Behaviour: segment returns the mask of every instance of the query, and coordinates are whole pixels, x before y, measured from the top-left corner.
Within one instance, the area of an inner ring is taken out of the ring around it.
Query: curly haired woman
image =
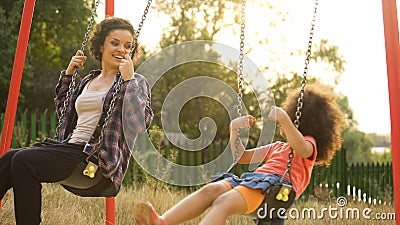
[[[59,182],[69,177],[78,163],[85,162],[88,155],[94,155],[104,179],[99,191],[107,188],[114,197],[119,191],[128,166],[129,160],[132,152],[128,146],[132,146],[138,134],[146,131],[153,118],[150,99],[150,87],[145,77],[134,72],[134,63],[129,54],[132,48],[135,37],[135,31],[130,22],[124,19],[112,17],[101,21],[96,27],[89,41],[91,54],[101,62],[101,69],[91,71],[72,92],[68,104],[64,111],[64,105],[74,70],[83,66],[87,58],[79,49],[69,63],[67,69],[62,71],[56,89],[55,102],[58,116],[63,115],[59,133],[59,142],[53,141],[45,141],[26,148],[9,151],[0,158],[0,200],[9,189],[13,187],[16,224],[21,225],[37,225],[41,223],[41,194],[42,182],[50,183]],[[109,118],[103,128],[108,111],[113,100],[113,93],[116,93],[115,104],[111,110]],[[122,81],[119,91],[115,92],[117,82],[120,77]],[[123,129],[123,120],[128,121],[129,129]],[[103,130],[104,136],[100,144],[100,135]],[[96,152],[98,145],[102,147]],[[123,114],[123,106],[126,110]],[[86,193],[88,197],[92,193]]]

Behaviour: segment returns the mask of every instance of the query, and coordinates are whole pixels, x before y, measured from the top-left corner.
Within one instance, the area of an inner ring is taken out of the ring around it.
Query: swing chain
[[[307,80],[307,76],[309,63],[311,58],[312,48],[313,39],[316,21],[317,12],[318,6],[318,0],[315,0],[314,7],[313,17],[312,19],[310,33],[308,41],[308,46],[306,54],[305,65],[303,73],[303,75],[299,97],[297,101],[297,108],[295,114],[294,126],[298,129],[300,125],[300,121],[302,114],[303,103],[304,97],[305,87]],[[292,167],[292,163],[294,156],[294,151],[292,147],[289,153],[289,159],[287,164],[287,168],[281,179],[281,183],[282,183],[284,178],[288,173],[289,175],[290,181],[291,183],[291,174],[290,172]]]
[[[238,72],[239,77],[238,82],[238,91],[237,98],[238,102],[237,109],[237,113],[239,117],[241,116],[243,91],[244,80],[243,76],[243,72],[244,64],[243,66],[244,54],[244,49],[245,29],[245,18],[246,0],[242,0],[241,11],[241,22],[240,41],[240,46],[239,51],[240,49],[238,68],[239,74]]]
[[[65,115],[66,109],[68,105],[69,99],[72,94],[72,90],[74,90],[76,85],[77,69],[76,68],[72,77],[72,80],[69,86],[63,106],[60,117],[58,119],[58,125],[56,129],[56,133],[55,137],[58,138],[60,129],[62,124],[62,121]],[[121,86],[123,80],[121,75],[120,75],[117,82],[110,105],[109,109],[108,109],[106,118],[102,128],[102,131],[99,138],[99,142],[100,144],[104,137],[104,129],[108,122],[110,116],[114,107],[116,98]],[[148,1],[143,14],[137,30],[136,31],[131,51],[130,52],[130,57],[132,57],[137,45],[137,41],[152,2],[152,0],[148,0]],[[87,44],[89,36],[93,26],[95,19],[97,9],[100,1],[96,0],[91,16],[89,23],[87,27],[83,43],[82,41],[81,50],[83,53]]]
[[[122,76],[123,75],[119,74],[115,89],[113,93],[112,99],[109,107],[107,113],[99,138],[97,147],[96,151],[93,151],[93,153],[87,157],[87,160],[99,150],[101,146],[101,144],[104,138],[104,134],[105,128],[107,125],[110,117],[114,108],[118,92],[120,91],[123,80]],[[140,22],[136,31],[135,38],[134,37],[132,48],[130,52],[130,57],[132,57],[137,46],[137,41],[139,36],[150,7],[152,2],[152,0],[148,0],[148,1]]]
[[[295,113],[296,118],[294,122],[294,123],[297,129],[298,128],[300,124],[301,112],[303,105],[304,92],[307,79],[308,68],[311,57],[312,49],[312,45],[315,28],[317,12],[318,4],[318,0],[315,0],[314,10],[313,15],[313,20],[312,18],[310,33],[308,42],[308,46],[306,54],[305,65],[303,73],[303,77],[301,85],[300,95],[298,99],[297,108],[296,115]]]
[[[105,121],[102,128],[102,132],[100,134],[98,142],[99,146],[97,150],[100,148],[100,144],[101,144],[104,138],[104,132],[105,128],[107,125],[110,117],[114,108],[118,92],[120,91],[123,80],[121,74],[119,74],[115,89],[113,93],[111,102],[106,115]],[[148,12],[152,2],[152,0],[148,0],[148,1],[143,14],[141,18],[141,20],[136,31],[134,40],[133,41],[132,48],[130,52],[130,57],[132,57],[137,46],[137,41],[140,34],[140,32],[147,17]],[[87,160],[96,152],[95,150],[92,154],[87,157]]]
[[[238,85],[237,102],[238,100],[237,111],[238,117],[242,116],[241,115],[242,105],[243,89],[244,81],[243,74],[244,62],[243,64],[244,56],[244,50],[245,28],[245,20],[246,0],[242,0],[241,9],[241,17],[240,44],[239,52],[238,73]],[[233,163],[227,171],[228,172],[236,165],[239,157],[239,150],[238,150],[241,143],[240,138],[240,130],[238,130],[237,133],[237,138],[235,143],[235,147]]]
[[[115,104],[117,98],[117,94],[119,93],[123,81],[122,76],[123,75],[119,74],[118,79],[115,85],[115,89],[112,95],[112,99],[108,108],[104,123],[101,130],[98,142],[97,149],[87,156],[86,161],[88,162],[90,157],[91,157],[96,153],[97,153],[104,138],[104,131],[108,124],[109,118],[111,117]]]
[[[114,108],[117,95],[120,90],[123,81],[122,76],[123,75],[119,74],[117,82],[112,97],[109,108],[108,108],[104,124],[103,124],[101,133],[100,134],[98,142],[97,141],[98,145],[97,151],[93,151],[93,153],[88,156],[86,160],[88,161],[90,157],[94,155],[100,148],[100,146],[104,138],[104,131],[108,123],[110,117]],[[141,18],[141,20],[136,31],[134,40],[133,41],[132,48],[130,52],[131,59],[137,46],[137,41],[140,34],[140,32],[142,28],[152,2],[152,0],[148,0],[148,1],[143,14]]]
[[[69,85],[68,90],[66,94],[66,97],[63,103],[63,107],[60,113],[60,115],[58,119],[58,124],[56,128],[55,136],[55,140],[59,138],[59,134],[61,127],[63,118],[64,118],[66,110],[68,106],[70,97],[72,95],[72,91],[75,89],[76,83],[76,78],[78,73],[78,69],[76,67],[74,71],[74,72],[71,78],[72,78],[71,82]],[[88,26],[87,26],[83,41],[81,45],[81,51],[84,52],[87,44],[90,33],[94,23],[97,9],[99,5],[100,0],[96,0],[95,3]]]
[[[95,20],[96,12],[99,5],[99,0],[97,0],[95,1],[94,10],[92,12],[90,20],[85,33],[84,40],[82,43],[81,47],[81,51],[85,52],[84,51],[86,47],[89,37],[91,31]]]
[[[145,20],[146,20],[147,15],[149,10],[152,3],[152,0],[148,0],[147,4],[144,10],[143,14],[141,18],[141,20],[136,31],[135,38],[133,42],[131,51],[130,52],[130,56],[132,59],[135,50],[136,50],[137,45],[137,41],[139,36]]]

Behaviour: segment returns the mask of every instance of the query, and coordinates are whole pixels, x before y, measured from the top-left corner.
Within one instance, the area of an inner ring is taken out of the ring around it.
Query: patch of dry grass
[[[74,225],[78,224],[91,225],[105,225],[105,198],[86,198],[78,197],[64,190],[60,185],[54,184],[43,184],[42,221],[42,225]],[[133,225],[135,224],[132,212],[136,203],[146,201],[151,201],[156,208],[158,212],[164,212],[184,197],[189,194],[189,191],[172,188],[160,182],[156,182],[129,188],[123,188],[116,199],[117,208],[116,213],[117,225]],[[329,217],[329,212],[325,212],[324,218],[309,219],[305,218],[293,219],[289,219],[284,223],[289,225],[300,224],[309,224],[313,225],[326,224],[352,224],[356,225],[367,224],[374,224],[381,225],[395,224],[395,220],[385,220],[345,218],[347,208],[364,210],[366,208],[371,208],[370,216],[374,217],[379,213],[394,213],[393,206],[384,205],[378,206],[370,206],[363,203],[348,203],[350,204],[342,208],[342,216],[335,219]],[[10,225],[15,224],[12,191],[8,191],[2,202],[3,206],[0,215],[0,225]],[[332,200],[332,202],[322,203],[315,201],[297,201],[292,210],[301,213],[303,209],[317,209],[317,217],[323,208],[333,208],[337,207],[336,202]],[[245,216],[238,215],[229,218],[228,225],[254,225],[251,219]],[[198,224],[200,218],[184,223],[184,225]],[[338,208],[338,213],[340,213],[340,208]]]

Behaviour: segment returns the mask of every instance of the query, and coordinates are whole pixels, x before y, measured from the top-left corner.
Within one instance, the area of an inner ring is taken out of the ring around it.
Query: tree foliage
[[[32,108],[53,108],[53,90],[60,70],[66,67],[71,57],[81,46],[91,12],[92,1],[71,0],[67,1],[49,0],[45,1],[37,1],[32,25],[19,102],[19,109]],[[159,45],[161,49],[176,44],[192,40],[206,40],[215,41],[217,36],[228,27],[233,27],[237,37],[240,29],[240,0],[210,0],[206,1],[186,0],[169,0],[156,2],[157,13],[168,16],[169,26],[165,28]],[[164,99],[168,94],[178,83],[196,76],[209,76],[219,79],[237,91],[237,73],[224,66],[208,63],[194,62],[172,68],[155,85],[152,90],[152,104],[156,117],[155,121],[160,128],[161,109]],[[0,108],[3,113],[5,108],[16,45],[24,0],[1,0],[0,5],[0,26],[7,28],[0,32],[0,38],[2,61],[0,65]],[[228,136],[229,117],[227,112],[218,102],[205,98],[197,98],[187,103],[182,109],[179,122],[182,130],[189,138],[196,138],[200,134],[199,121],[205,117],[210,117],[217,121],[218,130],[216,140],[226,140]],[[362,132],[356,129],[357,124],[346,96],[339,96],[338,102],[346,117],[348,127],[343,135],[343,145],[347,150],[348,159],[352,161],[370,160],[369,150],[373,142]],[[338,80],[345,69],[345,61],[339,53],[339,48],[329,44],[328,40],[322,40],[313,46],[312,63],[324,64],[327,70],[335,73],[333,86],[337,85]],[[285,100],[287,90],[300,87],[302,75],[298,72],[278,73],[279,69],[272,69],[267,66],[263,70],[276,73],[274,78],[267,78],[277,106]],[[279,8],[276,1],[261,2],[252,0],[251,2],[258,4],[274,15],[269,23],[263,23],[263,27],[279,28],[279,24],[285,21],[286,12]],[[249,109],[249,113],[260,119],[261,114],[256,97],[252,92],[247,90],[244,94],[243,100]],[[285,58],[276,51],[266,52],[271,62],[281,61]],[[251,131],[250,145],[254,146],[261,130],[257,127]],[[269,36],[253,41],[266,45],[270,44]],[[92,68],[94,62],[90,57],[82,74]],[[313,74],[309,74],[307,83],[313,83],[318,81]],[[302,55],[305,49],[299,51],[293,50],[292,53]],[[255,46],[249,45],[246,54],[253,50]],[[281,139],[276,132],[275,139]],[[213,57],[221,57],[217,54]],[[140,61],[144,60],[145,54]],[[236,107],[233,102],[232,108]]]
[[[60,70],[66,67],[71,57],[81,46],[91,12],[91,7],[92,1],[73,0],[69,1],[48,0],[44,1],[36,1],[34,13],[31,28],[28,50],[26,58],[21,88],[19,103],[19,108],[54,108],[53,99],[54,86],[57,81]],[[14,1],[6,0],[0,2],[0,19],[2,27],[7,27],[0,35],[0,42],[4,48],[0,49],[2,58],[0,82],[2,87],[0,91],[0,95],[1,99],[6,99],[8,94],[8,88],[10,79],[21,17],[24,1],[20,0]],[[5,108],[5,102],[1,101],[1,108],[3,112]]]
[[[352,127],[346,128],[343,134],[343,144],[344,148],[346,151],[346,158],[348,163],[366,162],[370,162],[373,161],[371,150],[371,149],[374,145],[373,141],[367,134]]]
[[[161,48],[191,40],[208,40],[215,41],[215,37],[222,28],[228,26],[236,26],[240,31],[240,1],[229,1],[225,0],[221,1],[214,0],[206,1],[196,1],[192,0],[180,1],[173,0],[161,2],[157,6],[158,12],[169,16],[170,20],[169,26],[164,31],[160,44]],[[193,76],[212,76],[219,79],[237,91],[238,79],[238,75],[233,71],[226,71],[226,68],[204,63],[194,63],[174,68],[167,72],[157,83],[153,88],[152,92],[153,96],[152,102],[154,110],[156,114],[155,121],[162,128],[161,119],[163,101],[170,90],[178,83]],[[228,128],[229,118],[227,113],[223,113],[224,109],[213,104],[212,100],[200,99],[196,99],[196,103],[190,102],[184,107],[179,117],[182,130],[187,136],[193,139],[199,137],[199,121],[206,116],[213,118],[217,123],[218,131],[216,136],[216,140],[226,140],[229,136]],[[276,105],[280,105],[286,97],[287,90],[300,87],[301,85],[302,76],[296,73],[287,75],[278,74],[276,79],[272,79],[268,81],[272,93],[273,93]],[[337,47],[333,46],[329,46],[327,41],[323,41],[318,45],[316,45],[317,49],[313,54],[313,62],[325,63],[328,65],[333,65],[332,69],[339,74],[344,71],[344,59],[338,54]],[[243,98],[246,106],[251,106],[248,113],[258,118],[262,118],[258,102],[254,93],[246,92]],[[250,145],[254,146],[258,139],[260,132],[259,128],[255,127],[250,134]],[[279,15],[271,22],[271,26],[278,27],[280,22],[284,21],[285,13],[273,12]],[[274,3],[267,4],[263,3],[267,10],[274,10]],[[316,78],[311,77],[308,82],[316,82]],[[234,21],[235,24],[228,24],[224,21]],[[232,101],[232,108],[235,109],[236,102]],[[276,138],[281,139],[277,131]],[[263,43],[268,43],[268,40],[264,40]],[[282,56],[276,55],[276,59]]]
[[[173,44],[177,44],[185,41],[194,40],[213,40],[215,35],[225,26],[228,25],[224,22],[227,12],[234,12],[238,10],[238,5],[233,3],[241,2],[238,0],[223,0],[219,1],[215,0],[204,1],[190,0],[180,1],[182,0],[171,0],[169,1],[160,1],[157,6],[157,11],[168,16],[170,19],[170,26],[166,29],[161,38],[160,47],[164,48]]]
[[[1,112],[4,112],[8,93],[9,88],[15,50],[16,43],[17,43],[19,23],[20,24],[23,1],[13,1],[10,0],[6,1],[0,1],[0,27],[3,28],[0,34],[0,45],[2,46],[0,49],[1,60],[0,67],[0,108]]]
[[[312,57],[313,58],[317,61],[322,61],[326,63],[328,67],[328,70],[333,71],[334,71],[338,74],[334,78],[334,84],[337,85],[339,81],[340,77],[340,76],[345,70],[345,63],[346,63],[343,57],[339,53],[339,47],[337,46],[333,46],[328,44],[328,40],[326,39],[322,39]]]
[[[161,48],[191,40],[211,40],[215,41],[215,37],[222,28],[228,26],[240,26],[239,21],[240,2],[224,1],[213,1],[199,2],[190,0],[178,1],[173,0],[160,3],[157,8],[159,12],[170,16],[170,26],[165,29],[160,44]],[[188,103],[183,110],[179,117],[182,130],[191,138],[196,138],[199,134],[198,121],[205,116],[213,117],[215,121],[220,121],[217,125],[219,132],[216,137],[217,140],[223,140],[228,138],[228,128],[229,119],[222,109],[204,98],[195,103]],[[232,71],[221,72],[227,69],[219,67],[222,71],[215,73],[215,66],[203,64],[192,64],[169,71],[158,88],[154,88],[153,94],[154,98],[153,103],[156,113],[161,113],[161,105],[165,96],[176,84],[176,80],[184,80],[193,75],[211,74],[236,89],[237,84],[237,74]],[[345,116],[347,127],[343,134],[343,147],[347,150],[348,162],[360,162],[372,159],[370,149],[374,144],[367,135],[356,128],[357,124],[353,112],[346,96],[339,94],[337,101]],[[339,47],[330,45],[328,40],[324,39],[314,45],[310,64],[324,64],[325,69],[336,75],[329,80],[333,81],[332,88],[337,85],[341,75],[345,70],[345,60],[339,53]],[[302,74],[296,72],[289,74],[277,74],[276,78],[268,80],[276,105],[280,105],[285,100],[287,91],[301,86]],[[285,21],[285,12],[273,12],[277,15],[269,26],[278,28],[280,23]],[[247,92],[244,98],[246,105],[254,106],[259,104],[253,94]],[[255,128],[250,134],[250,146],[254,146],[258,139],[261,130]],[[307,83],[320,82],[313,74],[309,74]],[[262,6],[272,11],[277,10],[272,2]],[[258,108],[248,113],[260,118],[260,109]],[[235,24],[224,23],[233,15]],[[279,60],[283,57],[272,51],[272,56]],[[259,43],[270,44],[267,37]],[[276,131],[275,140],[283,139]],[[296,52],[300,55],[304,54],[304,50]],[[247,53],[253,49],[249,48]],[[183,74],[190,74],[189,77]],[[157,116],[155,121],[159,121]]]

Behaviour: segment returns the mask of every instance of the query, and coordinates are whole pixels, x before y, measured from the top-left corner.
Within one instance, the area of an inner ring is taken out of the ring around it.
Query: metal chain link
[[[238,101],[237,108],[237,113],[238,117],[241,117],[243,91],[244,83],[243,73],[244,65],[243,61],[245,56],[244,51],[245,29],[246,13],[245,15],[246,5],[246,0],[242,0],[241,9],[241,15],[240,19],[241,24],[240,37],[239,56],[238,69],[238,84],[237,103]],[[235,142],[234,158],[232,163],[230,167],[228,168],[227,172],[228,172],[237,164],[239,156],[239,151],[238,149],[241,143],[240,136],[240,130],[238,130],[237,133],[237,138]]]
[[[141,20],[136,31],[135,38],[133,42],[131,51],[130,52],[130,56],[132,59],[135,50],[136,50],[137,45],[137,41],[139,36],[145,20],[146,20],[147,15],[150,7],[152,3],[152,0],[148,0],[147,4],[144,10],[143,14],[141,18]]]
[[[115,85],[115,89],[112,95],[112,101],[111,99],[110,105],[107,111],[104,123],[101,130],[98,142],[96,143],[98,144],[96,149],[86,158],[87,163],[88,162],[90,157],[91,157],[96,153],[97,153],[101,146],[101,144],[104,139],[104,132],[106,127],[107,127],[110,116],[111,117],[115,104],[117,97],[118,94],[121,88],[121,85],[123,81],[122,76],[120,73],[117,81]]]
[[[60,130],[61,129],[62,121],[64,118],[66,110],[68,106],[69,100],[73,90],[75,89],[76,83],[76,78],[78,73],[78,69],[76,67],[74,71],[74,72],[71,78],[72,78],[71,82],[69,85],[68,90],[66,96],[66,98],[63,103],[63,107],[60,113],[60,115],[58,119],[58,124],[56,128],[55,139],[58,139]],[[88,41],[89,36],[95,20],[96,12],[100,2],[100,0],[96,0],[95,3],[90,19],[88,26],[87,26],[85,34],[84,39],[81,45],[81,51],[84,52]]]
[[[240,41],[240,46],[239,51],[240,49],[238,68],[238,86],[237,101],[238,99],[237,112],[239,118],[241,116],[243,91],[244,80],[243,76],[243,72],[244,64],[243,62],[245,54],[244,53],[244,49],[245,29],[245,23],[246,17],[245,13],[246,7],[246,0],[242,0],[241,11],[241,20]]]
[[[307,49],[306,54],[305,65],[303,73],[301,87],[299,95],[297,102],[297,108],[296,108],[294,124],[297,129],[298,129],[300,125],[300,121],[302,114],[301,109],[302,111],[304,96],[305,88],[307,81],[308,68],[311,57],[312,50],[312,46],[317,14],[318,4],[318,0],[315,0],[314,7],[313,17],[312,19],[310,32],[309,36]],[[281,179],[281,183],[282,183],[284,178],[288,173],[289,175],[290,181],[291,183],[291,176],[290,172],[292,167],[292,163],[294,156],[294,151],[292,147],[291,149],[288,156],[289,159],[287,164],[287,168]]]
[[[297,129],[298,128],[300,124],[301,112],[303,105],[304,91],[307,80],[308,68],[311,57],[312,49],[313,38],[315,29],[316,20],[318,4],[318,0],[315,0],[314,8],[313,17],[311,24],[311,26],[308,43],[306,55],[304,71],[303,72],[303,77],[301,85],[300,95],[298,99],[297,110],[295,115],[296,117],[294,123]]]
[[[117,81],[115,89],[113,93],[112,99],[109,107],[107,113],[104,124],[103,123],[102,129],[100,133],[99,139],[97,143],[97,147],[96,149],[87,159],[87,161],[89,157],[100,150],[101,144],[104,138],[104,132],[107,125],[110,117],[114,108],[117,95],[120,90],[123,81],[121,73]],[[135,50],[137,45],[137,41],[139,36],[150,7],[152,2],[152,0],[148,0],[148,1],[140,22],[136,31],[135,37],[133,41],[132,48],[130,52],[130,57],[132,58],[134,51]]]
[[[81,47],[81,51],[85,52],[84,51],[86,47],[89,37],[91,31],[95,20],[97,8],[98,8],[100,2],[101,1],[97,0],[95,2],[94,8],[91,15],[90,20],[85,33],[84,40],[82,43]]]

